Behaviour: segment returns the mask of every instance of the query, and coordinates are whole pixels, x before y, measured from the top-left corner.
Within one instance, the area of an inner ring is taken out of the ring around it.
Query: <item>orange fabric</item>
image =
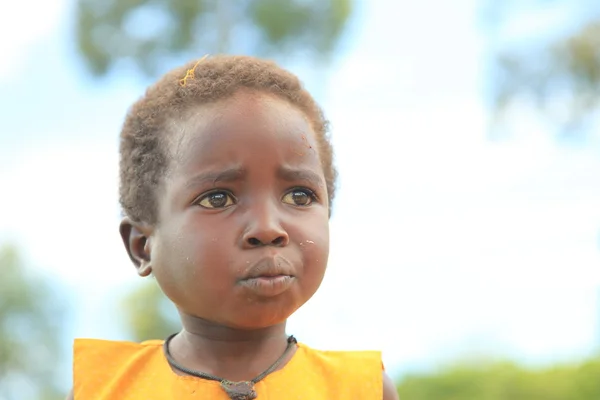
[[[142,343],[118,342],[88,339],[77,339],[74,345],[74,400],[170,400],[204,399],[229,400],[218,383],[189,376],[179,376],[172,371],[165,358],[162,349],[163,341],[150,341]],[[290,361],[281,369],[267,376],[255,386],[258,396],[257,400],[301,399],[320,400],[354,399],[367,400],[383,400],[382,365],[380,352],[351,352],[319,351],[300,344],[296,352]]]

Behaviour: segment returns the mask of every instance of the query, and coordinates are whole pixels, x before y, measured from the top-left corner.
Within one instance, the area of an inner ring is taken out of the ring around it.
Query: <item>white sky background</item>
[[[332,124],[341,181],[332,221],[332,244],[329,273],[318,295],[290,321],[290,331],[307,344],[323,348],[381,348],[388,368],[399,372],[470,354],[502,355],[533,363],[580,357],[600,345],[600,248],[600,151],[595,143],[585,147],[560,145],[523,109],[515,115],[515,138],[497,143],[485,140],[486,114],[482,98],[484,42],[476,23],[478,9],[476,0],[399,2],[381,0],[364,3],[346,51],[330,70],[327,90],[319,95]],[[63,39],[71,21],[67,0],[37,0],[34,14],[30,3],[0,2],[0,109],[0,188],[4,188],[0,210],[0,237],[17,241],[32,264],[54,274],[66,283],[77,314],[66,342],[81,336],[118,339],[123,334],[115,323],[116,297],[138,280],[118,238],[117,169],[117,134],[126,109],[144,90],[135,82],[122,82],[106,87],[84,81]],[[536,27],[551,19],[549,13],[527,21]],[[310,90],[321,83],[306,81]],[[516,20],[513,31],[524,28]]]

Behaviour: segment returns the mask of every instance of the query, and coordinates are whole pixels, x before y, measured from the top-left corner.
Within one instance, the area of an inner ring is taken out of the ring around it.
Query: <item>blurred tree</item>
[[[544,118],[554,124],[560,132],[568,134],[585,132],[588,125],[598,114],[600,99],[600,4],[584,0],[572,2],[564,0],[537,0],[526,2],[489,0],[485,21],[488,29],[501,28],[521,21],[524,27],[521,37],[514,37],[506,44],[497,46],[494,50],[490,80],[491,100],[497,122],[502,122],[502,118],[511,105],[522,100],[533,102]],[[556,22],[546,29],[540,29],[536,22],[544,19],[549,7],[561,11],[562,18],[553,18]],[[565,5],[584,12],[567,13]],[[523,9],[532,17],[526,18]]]
[[[160,288],[154,279],[149,278],[135,289],[125,295],[122,302],[123,315],[125,323],[125,327],[128,333],[129,339],[138,342],[153,339],[164,339],[170,334],[179,331],[181,327],[178,317],[177,310],[167,297],[163,294]]]
[[[535,399],[554,400],[600,400],[600,358],[596,358],[578,365],[567,365],[550,367],[546,369],[536,370],[529,370],[510,363],[495,363],[478,365],[470,364],[461,364],[446,368],[432,374],[411,375],[404,378],[398,385],[398,391],[401,399],[406,400],[527,400]]]
[[[353,6],[353,0],[119,0],[77,0],[77,38],[79,51],[89,70],[96,76],[105,76],[115,65],[125,62],[131,62],[147,76],[152,76],[170,59],[177,57],[199,56],[208,53],[237,52],[262,56],[305,54],[318,57],[327,57],[332,52],[347,22]]]
[[[60,350],[58,338],[64,322],[63,318],[64,314],[57,304],[56,296],[52,291],[48,282],[42,277],[25,268],[14,247],[6,246],[0,248],[0,400],[55,399],[63,398],[56,384],[59,380],[56,375]]]

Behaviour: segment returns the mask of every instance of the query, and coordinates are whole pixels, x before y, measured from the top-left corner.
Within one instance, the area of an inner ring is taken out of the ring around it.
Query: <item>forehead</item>
[[[304,113],[288,102],[273,95],[245,91],[238,93],[230,98],[206,105],[200,105],[189,110],[178,120],[173,122],[174,133],[171,145],[171,167],[178,169],[192,167],[199,163],[226,164],[237,162],[236,158],[254,152],[266,153],[286,159],[290,163],[308,165],[320,164],[315,135],[311,123]]]

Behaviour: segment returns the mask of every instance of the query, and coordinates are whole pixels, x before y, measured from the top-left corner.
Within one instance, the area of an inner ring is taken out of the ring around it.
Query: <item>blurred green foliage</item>
[[[435,373],[427,374],[415,374],[407,376],[397,385],[401,400],[596,400],[600,399],[600,356],[581,363],[569,365],[558,365],[542,369],[530,369],[508,362],[473,364],[459,364],[442,369]]]
[[[0,246],[0,400],[25,400],[29,399],[48,400],[61,398],[57,374],[61,363],[57,361],[63,353],[59,345],[59,336],[65,320],[65,315],[62,308],[58,303],[58,295],[52,291],[52,287],[39,272],[26,268],[15,247],[8,245]]]
[[[517,102],[530,102],[536,106],[542,118],[555,126],[560,133],[569,134],[586,132],[590,122],[597,118],[600,104],[600,4],[582,0],[570,2],[566,0],[536,0],[526,3],[515,1],[485,0],[489,8],[485,21],[489,29],[505,26],[520,18],[519,14],[522,9],[531,11],[532,5],[537,6],[538,11],[542,16],[547,6],[571,3],[573,7],[587,10],[585,16],[580,14],[579,21],[569,21],[574,29],[564,29],[564,26],[555,24],[551,30],[542,29],[524,34],[521,40],[513,39],[509,43],[496,47],[493,51],[493,62],[488,79],[492,105],[497,121],[502,122],[506,111]]]
[[[162,70],[166,62],[175,58],[196,58],[208,53],[238,53],[269,57],[300,54],[304,57],[327,58],[335,48],[351,14],[354,1],[348,0],[77,0],[76,33],[78,52],[90,72],[96,76],[104,76],[115,66],[130,62],[147,76],[153,77],[157,70]]]

